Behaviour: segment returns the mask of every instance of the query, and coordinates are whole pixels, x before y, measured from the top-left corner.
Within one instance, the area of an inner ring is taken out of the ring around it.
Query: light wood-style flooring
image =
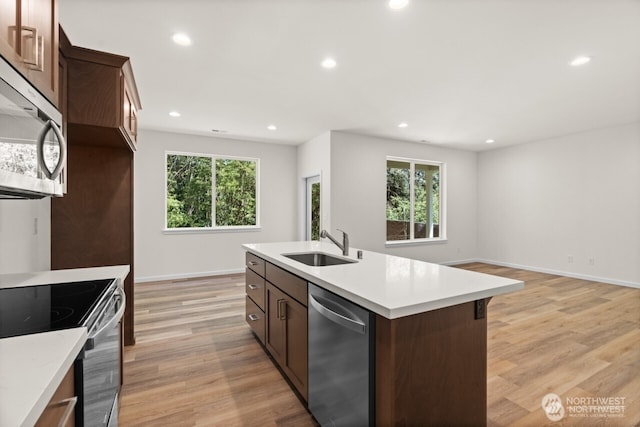
[[[526,289],[516,293],[494,297],[488,307],[488,426],[640,426],[640,289],[636,289],[478,263],[457,267],[524,280]],[[244,274],[187,280],[136,284],[136,346],[125,348],[125,382],[121,393],[120,426],[311,426],[315,423],[253,336],[244,320]],[[624,415],[618,418],[578,418],[566,416],[559,422],[549,421],[541,407],[541,399],[548,393],[555,393],[563,397],[624,397]]]

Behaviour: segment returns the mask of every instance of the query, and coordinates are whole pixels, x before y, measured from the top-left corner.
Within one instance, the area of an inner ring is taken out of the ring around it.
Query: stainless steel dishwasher
[[[374,360],[375,318],[373,313],[309,282],[308,290],[309,296],[308,319],[309,337],[308,349],[309,353],[308,404],[310,410],[321,426],[346,426],[353,427],[374,425],[374,406],[375,386],[374,379],[375,365]]]

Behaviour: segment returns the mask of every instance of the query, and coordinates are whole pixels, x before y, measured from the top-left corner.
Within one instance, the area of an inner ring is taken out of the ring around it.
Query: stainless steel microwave
[[[62,116],[60,112],[5,60],[0,56],[0,199],[12,198],[29,199],[51,196],[62,196],[65,190],[66,144],[61,131]]]

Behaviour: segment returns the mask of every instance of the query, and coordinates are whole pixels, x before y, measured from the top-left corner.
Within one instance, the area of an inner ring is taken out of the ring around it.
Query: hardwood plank
[[[125,348],[125,382],[121,395],[120,424],[127,426],[154,426],[279,425],[314,426],[313,420],[253,336],[244,320],[244,275],[234,275],[222,279],[216,278],[136,284],[136,295],[139,299],[136,303],[137,345]]]
[[[473,262],[459,267],[480,272],[525,280],[525,289],[516,293],[494,297],[488,307],[487,426],[640,426],[640,290],[559,276]],[[137,337],[137,345],[124,348],[125,383],[121,395],[120,423],[124,426],[307,426],[317,425],[254,337],[244,319],[244,274],[136,284],[135,314]],[[549,421],[541,407],[541,398],[551,392],[567,397],[626,397],[624,417],[615,419],[566,417],[558,422]]]

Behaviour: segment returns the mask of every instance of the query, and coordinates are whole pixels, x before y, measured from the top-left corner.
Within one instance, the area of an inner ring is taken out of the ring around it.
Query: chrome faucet
[[[343,235],[343,239],[342,244],[340,243],[332,236],[325,230],[323,229],[320,234],[320,237],[324,238],[328,238],[336,245],[341,249],[344,256],[349,256],[349,238],[347,233],[342,230],[338,229]]]

